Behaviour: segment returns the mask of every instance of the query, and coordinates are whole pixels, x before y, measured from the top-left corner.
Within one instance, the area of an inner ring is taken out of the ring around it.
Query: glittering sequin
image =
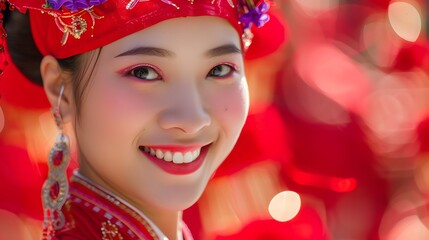
[[[115,224],[113,224],[109,221],[102,223],[101,232],[102,230],[102,240],[123,240],[123,238],[121,234],[119,233],[118,228]]]

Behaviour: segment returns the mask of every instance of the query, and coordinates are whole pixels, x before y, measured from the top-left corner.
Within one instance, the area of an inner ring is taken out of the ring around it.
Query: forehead
[[[134,47],[145,46],[151,46],[165,48],[175,52],[187,51],[189,53],[190,50],[197,52],[199,50],[203,51],[224,44],[233,44],[240,48],[241,42],[239,35],[233,26],[231,26],[227,20],[218,17],[206,16],[199,16],[195,17],[186,17],[169,19],[132,34],[112,43],[104,47],[107,50],[113,52],[122,52]]]

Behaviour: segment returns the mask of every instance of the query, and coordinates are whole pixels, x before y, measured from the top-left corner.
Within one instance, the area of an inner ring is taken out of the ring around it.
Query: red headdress
[[[197,16],[216,16],[226,19],[243,37],[244,47],[250,45],[249,40],[251,36],[250,25],[262,26],[269,18],[267,14],[268,4],[262,1],[256,4],[251,0],[8,0],[11,6],[24,13],[29,12],[32,32],[35,42],[42,55],[52,55],[57,58],[65,58],[86,52],[95,49],[138,31],[165,20],[178,17]]]

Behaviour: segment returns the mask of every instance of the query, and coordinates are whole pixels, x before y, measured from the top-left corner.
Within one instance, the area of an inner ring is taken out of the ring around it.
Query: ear
[[[64,72],[58,62],[57,59],[52,56],[46,56],[41,60],[40,70],[44,88],[48,99],[52,107],[56,107],[58,103],[62,86],[64,86],[64,92],[61,98],[59,109],[60,109],[60,113],[64,123],[71,121],[74,117],[74,104],[73,91],[71,82],[71,78],[70,74]]]

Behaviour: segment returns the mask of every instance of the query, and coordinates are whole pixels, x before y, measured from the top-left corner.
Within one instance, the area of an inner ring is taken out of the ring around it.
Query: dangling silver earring
[[[64,86],[61,86],[60,94],[58,100],[57,106],[52,108],[52,113],[56,123],[59,132],[56,138],[56,141],[49,154],[48,162],[49,170],[47,178],[42,188],[42,200],[44,211],[44,230],[43,234],[44,239],[51,239],[55,231],[63,227],[65,223],[65,217],[61,210],[68,196],[68,192],[69,188],[66,171],[70,160],[69,149],[69,140],[63,131],[63,122],[60,111],[61,99],[64,93]]]

